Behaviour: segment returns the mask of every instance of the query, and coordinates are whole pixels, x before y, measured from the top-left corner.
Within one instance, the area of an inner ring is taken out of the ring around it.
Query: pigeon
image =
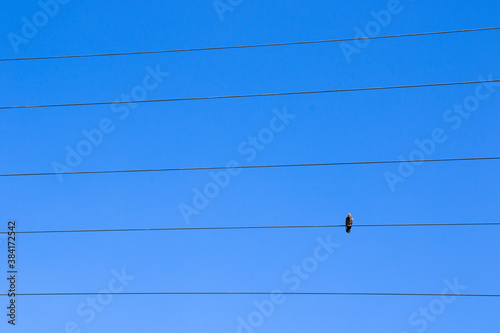
[[[353,218],[349,212],[348,214],[345,221],[346,227],[346,232],[349,233],[350,233],[351,228],[353,223]]]

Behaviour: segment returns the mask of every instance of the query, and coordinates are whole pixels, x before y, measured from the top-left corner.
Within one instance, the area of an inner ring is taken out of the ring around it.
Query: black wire
[[[147,51],[125,52],[93,54],[75,55],[49,56],[14,58],[0,59],[0,61],[15,61],[38,60],[56,59],[75,58],[97,57],[114,56],[136,55],[149,54],[170,53],[217,50],[253,48],[268,47],[312,44],[342,42],[359,40],[382,39],[408,37],[433,35],[448,34],[496,30],[500,29],[500,27],[490,27],[486,28],[479,28],[431,32],[415,33],[379,36],[335,39],[308,41],[273,43],[248,45],[230,46],[196,48],[180,49],[165,50]]]
[[[17,234],[30,234],[63,233],[81,233],[104,232],[130,232],[153,231],[173,231],[218,230],[231,230],[254,229],[289,229],[312,228],[332,228],[345,227],[345,225],[286,225],[282,226],[238,226],[216,227],[181,227],[159,228],[128,228],[106,229],[91,229],[69,230],[45,230],[23,231],[16,231]],[[364,227],[418,227],[441,226],[496,226],[500,225],[500,222],[479,222],[475,223],[431,223],[409,224],[367,224],[353,225],[353,228]],[[0,232],[0,234],[6,234],[9,232]]]
[[[74,103],[56,104],[27,105],[15,106],[0,106],[0,109],[11,109],[34,108],[61,107],[87,106],[120,104],[137,103],[177,102],[182,101],[210,100],[219,99],[247,98],[262,97],[281,96],[296,95],[334,93],[347,92],[370,91],[379,90],[402,89],[413,88],[432,87],[475,84],[484,83],[491,83],[500,82],[500,79],[488,80],[468,81],[422,84],[391,86],[356,88],[307,91],[268,93],[232,95],[212,96],[176,98],[141,100],[123,101],[101,102]]]
[[[189,171],[212,170],[237,169],[277,168],[302,167],[334,166],[351,165],[380,164],[389,164],[406,162],[410,163],[431,162],[443,162],[466,161],[493,160],[499,160],[500,156],[494,156],[490,157],[479,157],[457,158],[429,159],[403,161],[399,160],[375,161],[345,162],[317,163],[289,164],[263,165],[231,166],[199,167],[177,168],[142,169],[116,170],[79,171],[65,172],[58,173],[54,172],[27,173],[7,174],[0,174],[0,177],[34,176],[63,175],[90,174],[130,173],[155,172]]]
[[[373,293],[366,292],[281,292],[282,295],[292,295],[331,296],[412,296],[429,296],[438,297],[442,296],[449,297],[500,297],[500,294],[461,294],[439,293],[401,293],[371,292]],[[114,293],[110,292],[105,294],[116,295],[271,295],[271,292],[120,292]],[[88,296],[97,295],[100,293],[74,292],[75,293],[70,292],[66,293],[62,292],[63,293],[16,293],[16,296]],[[0,296],[7,296],[7,294],[0,294]]]

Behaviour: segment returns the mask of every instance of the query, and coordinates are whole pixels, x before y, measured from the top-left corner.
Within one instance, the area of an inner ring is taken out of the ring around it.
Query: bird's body
[[[353,223],[353,218],[349,212],[348,215],[346,218],[345,222],[346,228],[346,232],[349,233],[350,233],[351,228]]]

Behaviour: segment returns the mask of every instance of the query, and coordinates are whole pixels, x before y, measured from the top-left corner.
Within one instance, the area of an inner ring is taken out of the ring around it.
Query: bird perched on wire
[[[349,212],[348,214],[345,221],[346,228],[346,232],[349,233],[350,233],[351,228],[353,223],[353,218]]]

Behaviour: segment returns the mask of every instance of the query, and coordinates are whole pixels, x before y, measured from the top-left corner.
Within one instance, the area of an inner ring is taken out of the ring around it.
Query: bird
[[[346,228],[346,232],[349,233],[350,233],[351,228],[353,223],[353,218],[350,213],[348,213],[345,221]]]

